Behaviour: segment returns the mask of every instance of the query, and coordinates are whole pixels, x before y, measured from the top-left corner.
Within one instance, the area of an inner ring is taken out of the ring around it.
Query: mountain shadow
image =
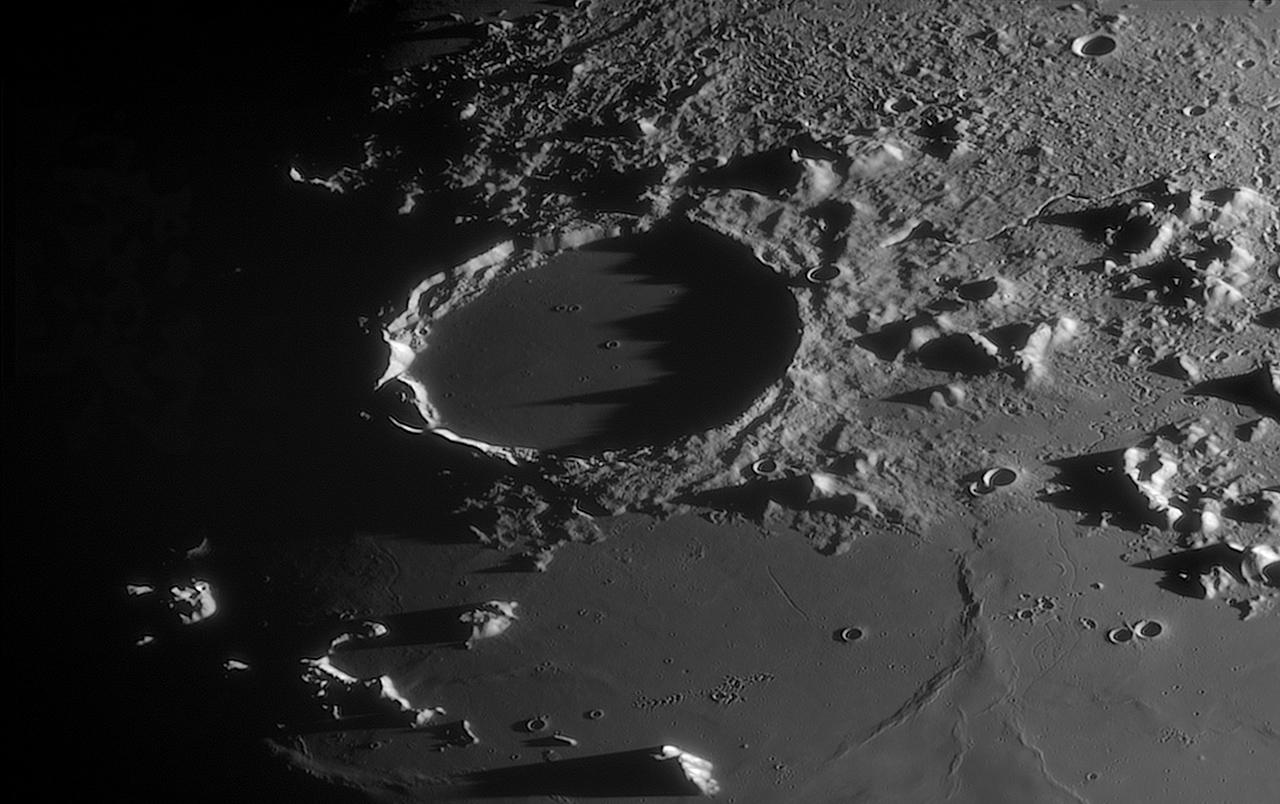
[[[1280,391],[1275,380],[1277,370],[1276,366],[1262,366],[1244,374],[1207,380],[1192,387],[1187,393],[1192,396],[1209,396],[1222,399],[1233,404],[1250,406],[1263,415],[1280,421]]]
[[[1099,523],[1106,519],[1127,530],[1138,530],[1149,518],[1147,501],[1142,497],[1123,474],[1124,449],[1117,449],[1063,458],[1048,463],[1059,472],[1052,481],[1064,487],[1060,490],[1042,494],[1039,499],[1059,509],[1081,513],[1087,522]]]
[[[660,757],[661,746],[551,762],[474,772],[458,778],[457,797],[471,796],[476,797],[570,796],[591,798],[652,796],[657,797],[682,796],[697,796],[702,792],[686,775],[677,759]]]

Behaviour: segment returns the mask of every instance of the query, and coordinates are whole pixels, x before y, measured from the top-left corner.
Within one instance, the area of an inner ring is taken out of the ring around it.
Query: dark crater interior
[[[505,279],[469,304],[445,316],[431,332],[427,348],[410,371],[426,384],[447,428],[491,443],[582,454],[661,443],[728,423],[786,370],[797,348],[801,327],[794,298],[785,280],[760,263],[746,248],[699,225],[670,224],[642,234],[611,239],[556,256],[548,264]]]

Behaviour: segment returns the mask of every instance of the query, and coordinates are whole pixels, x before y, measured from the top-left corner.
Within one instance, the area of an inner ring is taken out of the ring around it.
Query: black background
[[[218,625],[199,637],[159,626],[160,651],[137,651],[129,625],[145,626],[151,613],[124,598],[123,583],[134,577],[162,586],[191,573],[183,552],[208,535],[229,562],[247,545],[339,534],[349,527],[378,444],[366,444],[358,415],[378,366],[376,337],[358,328],[357,319],[391,296],[396,282],[364,281],[381,266],[400,263],[378,250],[389,239],[362,219],[388,219],[381,199],[370,199],[362,210],[288,181],[288,169],[300,153],[349,157],[360,144],[347,118],[360,106],[389,17],[377,9],[354,14],[340,1],[298,5],[257,3],[48,5],[9,19],[4,104],[4,250],[9,342],[6,358],[5,580],[10,708],[11,768],[62,794],[110,791],[141,800],[268,800],[304,783],[273,771],[249,736],[263,728],[252,697],[203,681],[248,620],[267,618],[266,603],[243,594]]]

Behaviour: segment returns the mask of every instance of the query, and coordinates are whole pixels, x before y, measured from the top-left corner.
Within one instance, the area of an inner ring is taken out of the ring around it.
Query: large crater
[[[558,255],[545,264],[498,280],[477,298],[437,320],[409,373],[429,390],[442,426],[470,438],[493,444],[583,454],[662,443],[730,422],[786,370],[798,345],[801,327],[794,298],[786,283],[739,244],[695,224],[671,224],[637,235],[609,239]]]

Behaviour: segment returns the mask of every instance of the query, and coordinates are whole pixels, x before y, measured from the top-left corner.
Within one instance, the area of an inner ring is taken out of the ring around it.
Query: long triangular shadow
[[[935,393],[945,395],[949,392],[946,385],[934,385],[926,387],[907,391],[885,397],[884,401],[917,406],[927,408],[933,408],[932,400]]]
[[[1214,567],[1221,567],[1236,576],[1239,581],[1244,582],[1240,569],[1242,554],[1223,542],[1209,546],[1182,550],[1133,564],[1136,568],[1159,570],[1173,574],[1200,575],[1206,573]]]
[[[387,627],[387,632],[384,636],[365,638],[354,638],[337,646],[335,652],[388,647],[444,645],[463,645],[471,634],[471,625],[461,621],[460,616],[476,608],[477,604],[436,608],[379,617],[365,618],[381,623]],[[332,629],[334,636],[357,627],[361,621],[348,621]]]
[[[800,509],[808,503],[813,486],[812,481],[807,475],[771,480],[758,480],[735,486],[709,490],[681,496],[675,502],[740,514],[751,519],[758,519],[764,515],[770,503],[776,503],[789,508]]]
[[[412,725],[412,715],[404,712],[386,712],[354,715],[337,718],[323,718],[290,724],[282,730],[284,733],[300,735],[352,731],[407,729]]]
[[[1263,366],[1245,374],[1209,380],[1195,385],[1187,393],[1192,396],[1210,396],[1222,399],[1231,403],[1250,406],[1265,416],[1280,420],[1280,395],[1271,383],[1270,367]]]
[[[1204,598],[1204,588],[1199,579],[1216,567],[1226,571],[1238,582],[1245,583],[1241,568],[1242,554],[1225,544],[1219,543],[1207,547],[1183,550],[1133,564],[1135,568],[1161,570],[1164,574],[1156,584],[1161,588],[1182,596],[1196,598]]]
[[[1142,284],[1127,288],[1118,287],[1115,296],[1119,298],[1138,301],[1147,299],[1149,293],[1154,293],[1156,302],[1168,306],[1183,306],[1188,299],[1203,299],[1203,290],[1199,283],[1196,272],[1180,258],[1170,258],[1137,268],[1132,272],[1132,276],[1146,281]]]
[[[1088,240],[1099,243],[1106,243],[1108,232],[1123,224],[1130,214],[1130,206],[1126,204],[1117,204],[1112,206],[1081,210],[1072,212],[1043,215],[1035,220],[1040,223],[1074,229],[1078,231]]]
[[[918,314],[910,318],[887,324],[877,331],[865,334],[855,339],[856,345],[869,351],[881,360],[893,361],[910,346],[913,330],[931,321],[929,316]]]
[[[942,336],[928,342],[917,351],[917,357],[921,366],[931,370],[975,376],[989,373],[999,368],[999,361],[980,347],[972,338],[965,334],[951,334]]]
[[[803,168],[791,156],[791,148],[781,148],[735,157],[724,165],[691,178],[688,183],[697,188],[725,190],[745,190],[771,196],[783,196],[795,189],[803,174]]]
[[[1140,251],[1149,245],[1155,234],[1142,219],[1131,219],[1132,203],[1120,203],[1106,206],[1061,213],[1043,214],[1035,218],[1035,222],[1075,229],[1085,238],[1094,242],[1108,244],[1113,252],[1123,253]],[[1175,213],[1187,208],[1190,196],[1185,192],[1172,192],[1166,180],[1156,180],[1134,190],[1136,196],[1146,198],[1161,206],[1171,207]]]
[[[603,450],[665,443],[677,437],[723,425],[742,412],[768,385],[784,375],[799,342],[800,326],[795,299],[783,279],[757,260],[747,248],[694,223],[670,223],[640,235],[605,240],[583,250],[628,254],[607,270],[632,277],[637,283],[679,287],[680,291],[665,308],[610,323],[623,331],[623,339],[652,344],[647,357],[656,364],[660,377],[644,386],[543,400],[535,404],[557,405],[613,403],[618,406],[592,434],[558,450],[589,453]]]
[[[1011,353],[1026,346],[1037,326],[1026,322],[1018,322],[1010,324],[1003,325],[984,331],[983,336],[999,348],[1002,354]]]
[[[700,789],[687,779],[678,760],[656,758],[663,749],[656,747],[475,772],[456,778],[459,786],[454,792],[456,796],[490,798],[501,797],[566,796],[597,797],[663,797],[700,795]]]

